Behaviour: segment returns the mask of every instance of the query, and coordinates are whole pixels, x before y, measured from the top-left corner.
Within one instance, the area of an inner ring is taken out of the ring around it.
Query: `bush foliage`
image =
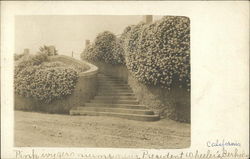
[[[86,46],[84,50],[81,54],[81,58],[82,60],[86,60],[91,62],[92,61],[98,61],[98,57],[97,53],[93,44],[89,44],[91,45]]]
[[[84,52],[82,54],[82,59],[92,61],[102,61],[113,64],[126,64],[127,68],[136,79],[145,84],[152,85],[156,85],[170,89],[175,86],[184,87],[188,90],[190,89],[190,22],[187,17],[177,16],[166,16],[161,19],[153,23],[148,24],[142,23],[126,27],[124,31],[118,39],[114,34],[106,31],[97,36],[93,44],[85,48]]]
[[[116,38],[116,36],[112,33],[108,31],[105,31],[105,32],[98,34],[94,42],[95,52],[96,50],[99,59],[102,60],[107,63],[111,63],[115,62],[113,54],[115,46]]]
[[[105,31],[99,34],[98,34],[94,41],[94,43],[86,47],[81,55],[81,57],[83,60],[92,61],[104,61],[105,63],[114,64],[120,64],[124,63],[124,59],[123,52],[122,54],[123,49],[120,43],[120,40],[112,33],[108,31]]]
[[[117,37],[116,42],[113,53],[114,62],[111,63],[113,64],[125,64],[125,52],[123,46],[123,42],[119,37],[118,39]]]
[[[48,55],[44,53],[40,53],[35,55],[31,54],[27,54],[21,57],[19,60],[15,61],[15,76],[17,73],[18,75],[20,71],[26,68],[39,65],[43,63],[44,62],[50,61],[49,60]]]
[[[68,66],[60,62],[49,62],[47,54],[39,53],[35,55],[30,55],[22,58],[16,63],[15,68],[15,77],[14,79],[15,93],[25,97],[29,97],[48,103],[54,100],[70,94],[71,94],[75,87],[78,77],[78,73],[76,69]]]
[[[125,44],[126,63],[127,67],[133,75],[141,82],[152,85],[160,85],[166,87],[170,89],[172,86],[177,84],[181,87],[186,87],[188,90],[190,86],[190,31],[189,20],[187,17],[171,16],[167,16],[154,23],[150,24],[140,24],[133,27],[128,33],[127,38]]]

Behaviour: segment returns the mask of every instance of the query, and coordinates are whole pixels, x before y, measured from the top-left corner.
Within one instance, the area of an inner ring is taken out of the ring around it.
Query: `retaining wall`
[[[163,118],[168,118],[179,121],[186,122],[190,123],[190,92],[178,87],[176,87],[170,91],[166,89],[160,87],[152,86],[148,86],[143,84],[139,82],[130,74],[125,65],[114,65],[108,64],[101,62],[95,62],[92,64],[95,64],[99,69],[100,67],[100,72],[101,72],[108,75],[119,78],[126,82],[130,85],[137,97],[140,103],[145,105]]]
[[[59,55],[61,56],[55,56],[51,58],[51,61],[59,61],[63,62],[67,64],[71,64],[78,65],[87,69],[86,71],[79,73],[79,76],[78,81],[74,90],[72,94],[64,97],[60,99],[55,100],[48,104],[46,104],[40,101],[31,98],[27,98],[19,96],[20,95],[15,94],[14,102],[16,111],[17,110],[37,111],[41,111],[51,113],[68,113],[71,108],[75,106],[79,106],[87,102],[95,96],[97,92],[98,87],[97,80],[98,67],[87,62],[74,59],[70,57]]]

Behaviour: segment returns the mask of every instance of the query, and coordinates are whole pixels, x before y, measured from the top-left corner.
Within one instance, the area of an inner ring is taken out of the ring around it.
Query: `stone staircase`
[[[135,120],[146,121],[154,121],[159,120],[159,116],[155,115],[153,111],[147,109],[145,105],[140,105],[132,90],[129,85],[119,79],[101,74],[98,74],[99,89],[97,95],[90,102],[78,107],[75,107],[70,110],[70,115],[78,115],[109,116],[118,117]]]

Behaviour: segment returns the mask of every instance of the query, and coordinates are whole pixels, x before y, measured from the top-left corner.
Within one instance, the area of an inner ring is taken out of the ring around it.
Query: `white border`
[[[221,2],[195,1],[190,2],[182,1],[170,1],[166,2],[160,1],[131,1],[127,2],[123,1],[107,1],[83,2],[77,1],[73,2],[67,1],[6,1],[1,3],[1,106],[1,138],[2,158],[9,158],[15,157],[13,142],[13,59],[11,55],[14,53],[14,16],[17,15],[142,15],[146,14],[161,15],[179,15],[188,16],[191,20],[191,76],[192,74],[191,93],[192,116],[191,123],[191,147],[187,149],[177,150],[173,149],[167,150],[148,150],[149,153],[158,154],[166,154],[169,152],[173,154],[187,153],[192,152],[194,155],[197,149],[201,153],[205,153],[209,150],[215,154],[221,151],[221,147],[208,148],[206,144],[209,141],[221,140],[224,139],[240,143],[239,151],[249,154],[249,139],[248,135],[249,129],[249,71],[249,2],[232,2],[219,1]],[[43,152],[72,151],[77,152],[99,154],[119,154],[119,156],[133,154],[142,157],[143,149],[122,149],[60,148],[35,148],[36,153]],[[18,148],[25,152],[31,152],[31,148]],[[234,148],[228,148],[228,151],[234,151]]]

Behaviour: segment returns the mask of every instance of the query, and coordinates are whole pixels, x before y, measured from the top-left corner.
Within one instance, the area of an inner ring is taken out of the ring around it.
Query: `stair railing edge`
[[[58,59],[63,58],[73,62],[76,62],[81,65],[85,65],[85,66],[89,67],[89,69],[83,72],[80,72],[79,75],[81,77],[88,77],[94,75],[96,75],[98,72],[99,68],[93,64],[90,63],[86,61],[81,61],[77,59],[75,59],[71,57],[64,55],[58,55],[50,57],[52,59]]]

